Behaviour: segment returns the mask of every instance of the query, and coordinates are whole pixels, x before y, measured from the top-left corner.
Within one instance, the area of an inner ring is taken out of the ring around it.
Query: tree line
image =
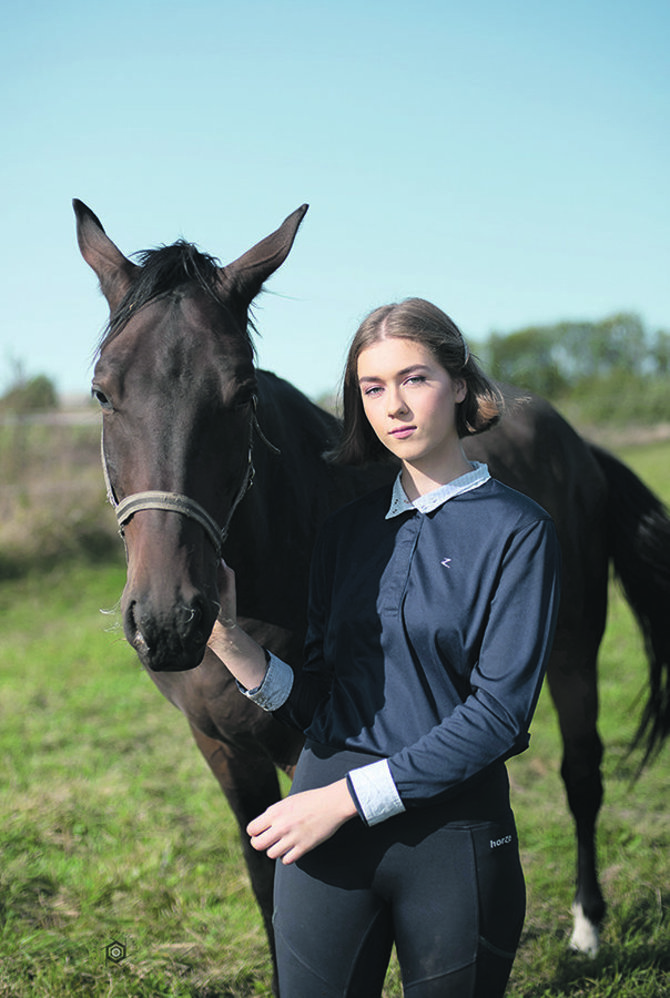
[[[493,332],[477,350],[484,366],[496,379],[544,397],[556,404],[578,412],[583,420],[594,422],[649,422],[670,421],[670,333],[664,330],[650,332],[635,313],[618,313],[597,321],[564,321],[549,325],[528,327],[508,334]]]
[[[636,314],[623,312],[595,321],[564,321],[547,325],[527,327],[510,333],[492,332],[486,340],[474,347],[486,370],[497,380],[545,397],[561,408],[567,409],[573,419],[589,422],[644,423],[670,422],[670,332],[663,330],[650,332]],[[59,400],[53,383],[46,375],[26,378],[20,365],[16,365],[15,376],[7,391],[0,397],[0,411],[22,414],[56,408]],[[329,396],[318,400],[325,408],[333,408],[334,400]]]

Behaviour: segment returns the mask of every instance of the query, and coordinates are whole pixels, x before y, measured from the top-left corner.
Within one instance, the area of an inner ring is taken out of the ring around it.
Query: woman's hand
[[[232,674],[247,690],[256,688],[262,684],[266,672],[267,664],[264,649],[259,645],[237,625],[235,574],[221,558],[218,570],[219,593],[220,599],[218,615],[207,643],[209,649]]]
[[[271,806],[247,826],[253,848],[259,851],[265,851],[270,859],[280,859],[285,864],[292,863],[329,838],[348,820],[356,814],[356,809],[344,779],[327,786],[291,795]]]
[[[219,593],[219,610],[216,620],[225,628],[231,628],[236,625],[237,617],[235,573],[221,557],[217,571],[217,582]]]

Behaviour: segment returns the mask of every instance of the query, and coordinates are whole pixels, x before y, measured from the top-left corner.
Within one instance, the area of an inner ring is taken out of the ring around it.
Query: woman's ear
[[[466,380],[462,378],[455,378],[453,381],[455,393],[455,399],[457,404],[462,403],[466,398],[468,393]]]

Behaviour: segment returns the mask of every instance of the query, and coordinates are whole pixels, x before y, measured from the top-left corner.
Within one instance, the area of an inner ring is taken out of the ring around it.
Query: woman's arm
[[[550,520],[541,520],[518,532],[509,540],[497,590],[492,600],[478,658],[470,677],[471,694],[439,723],[411,745],[395,752],[387,759],[348,773],[363,818],[371,825],[396,812],[398,798],[405,807],[428,805],[456,792],[490,765],[524,750],[528,744],[528,732],[552,644],[559,599],[559,576],[560,554],[555,530]]]
[[[559,578],[560,552],[553,522],[540,521],[517,534],[509,543],[496,593],[491,602],[490,611],[477,662],[470,676],[471,693],[449,716],[415,743],[389,757],[389,767],[400,796],[406,806],[425,803],[457,788],[489,765],[526,749],[529,741],[528,729],[533,715],[552,645],[559,602]]]
[[[267,661],[264,649],[244,631],[237,624],[235,577],[233,570],[222,560],[219,571],[220,609],[207,645],[225,665],[242,686],[249,690],[257,688],[262,684],[267,668]]]
[[[285,864],[292,863],[333,835],[341,825],[358,813],[345,779],[324,787],[292,795],[274,804],[250,823],[247,828],[252,847],[258,851],[265,851],[270,858],[279,859]],[[220,610],[208,645],[242,686],[253,691],[262,685],[267,669],[267,659],[264,649],[259,645],[237,625],[234,571],[222,561],[219,575],[220,595]]]
[[[296,669],[259,645],[237,625],[237,614],[234,572],[222,560],[219,572],[220,610],[208,643],[209,648],[229,670],[237,681],[243,693],[262,709],[273,713],[283,722],[303,732],[308,728],[319,705],[331,694],[332,674],[323,661],[323,632],[327,615],[327,596],[328,584],[324,580],[324,567],[329,561],[321,556],[323,538],[319,536],[315,545],[310,574],[310,590],[308,612],[308,626],[301,669]]]

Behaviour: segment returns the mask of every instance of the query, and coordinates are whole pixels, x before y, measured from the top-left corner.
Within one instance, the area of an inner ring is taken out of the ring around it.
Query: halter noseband
[[[227,537],[230,523],[235,510],[253,483],[255,472],[252,456],[254,428],[265,444],[277,455],[281,452],[267,440],[259,425],[256,413],[257,399],[254,395],[252,417],[250,422],[247,466],[239,489],[229,511],[223,529],[217,522],[198,502],[183,494],[167,491],[151,490],[131,494],[119,502],[112,486],[104,448],[104,434],[101,434],[101,460],[108,501],[113,506],[119,527],[120,536],[124,537],[124,525],[137,511],[155,509],[178,513],[200,524],[213,546],[218,558],[221,554],[222,547]]]

